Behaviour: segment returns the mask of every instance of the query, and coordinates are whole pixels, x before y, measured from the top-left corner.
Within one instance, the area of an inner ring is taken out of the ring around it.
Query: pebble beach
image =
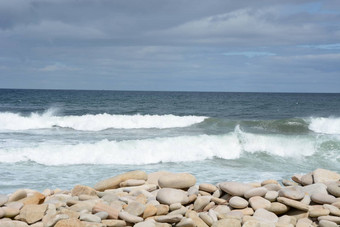
[[[303,175],[295,175],[288,179],[280,181],[269,179],[261,182],[245,183],[233,181],[221,182],[216,184],[204,183],[197,184],[195,176],[189,173],[173,173],[164,171],[149,173],[140,170],[132,171],[117,175],[98,182],[94,186],[76,185],[70,189],[46,189],[41,192],[29,189],[20,189],[8,194],[0,194],[0,227],[25,227],[29,226],[40,227],[88,227],[92,226],[99,227],[127,226],[146,227],[209,227],[236,226],[253,227],[257,226],[270,227],[301,227],[316,226],[331,227],[340,225],[340,173],[320,168]]]

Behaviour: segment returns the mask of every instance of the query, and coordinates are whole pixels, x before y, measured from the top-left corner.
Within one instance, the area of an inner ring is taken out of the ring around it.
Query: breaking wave
[[[93,114],[87,114],[79,116],[56,116],[53,110],[49,110],[42,114],[32,113],[28,116],[23,116],[16,113],[4,112],[0,112],[0,130],[20,130],[39,129],[56,127],[69,128],[82,131],[99,131],[112,128],[119,129],[157,128],[161,129],[166,128],[187,127],[204,121],[208,117],[200,116],[177,116],[169,114],[167,115],[142,115],[138,114],[134,115],[113,115],[105,113],[92,115]]]

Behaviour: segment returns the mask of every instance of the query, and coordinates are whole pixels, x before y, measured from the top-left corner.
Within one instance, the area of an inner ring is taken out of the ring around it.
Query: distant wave
[[[313,131],[318,133],[333,134],[340,134],[340,118],[331,118],[333,117],[327,118],[320,117],[316,118],[311,118],[310,120],[309,129]]]
[[[237,159],[241,157],[244,152],[253,153],[264,152],[271,156],[290,157],[294,158],[313,155],[319,151],[318,141],[311,137],[276,135],[261,135],[243,132],[238,125],[233,132],[223,135],[211,135],[185,136],[136,140],[114,141],[103,140],[95,143],[81,143],[74,145],[60,145],[47,143],[24,148],[7,148],[0,149],[0,162],[12,163],[17,162],[31,161],[46,165],[98,164],[131,164],[135,165],[159,163],[164,162],[183,162],[198,161],[215,158],[228,159]]]
[[[208,117],[201,116],[178,116],[167,114],[169,115],[142,115],[138,114],[134,115],[113,115],[105,113],[92,115],[93,114],[87,114],[79,116],[56,116],[53,110],[49,110],[42,114],[32,113],[28,116],[23,116],[17,113],[5,112],[0,112],[0,130],[20,130],[37,129],[57,127],[70,128],[83,131],[99,131],[111,128],[122,129],[154,128],[164,128],[185,127],[202,122]]]

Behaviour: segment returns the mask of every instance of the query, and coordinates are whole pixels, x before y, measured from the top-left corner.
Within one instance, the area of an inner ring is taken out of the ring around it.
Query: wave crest
[[[187,127],[204,121],[208,117],[200,116],[177,116],[169,114],[170,115],[142,115],[138,114],[134,115],[113,115],[105,113],[92,115],[93,114],[87,114],[79,116],[55,116],[53,111],[48,111],[42,114],[32,113],[28,116],[23,116],[16,113],[4,112],[0,112],[0,130],[22,130],[37,129],[57,127],[70,128],[82,131],[99,131],[111,128],[122,129],[154,128],[164,129],[164,128]]]

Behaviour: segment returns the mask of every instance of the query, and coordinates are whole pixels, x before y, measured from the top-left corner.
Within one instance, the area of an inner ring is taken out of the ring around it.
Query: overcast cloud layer
[[[193,91],[253,91],[276,92],[340,92],[340,1],[331,0],[327,1],[290,0],[280,1],[268,0],[254,1],[220,0],[214,1],[190,0],[44,0],[0,0],[0,87],[5,88],[103,89],[122,90],[170,90]]]

